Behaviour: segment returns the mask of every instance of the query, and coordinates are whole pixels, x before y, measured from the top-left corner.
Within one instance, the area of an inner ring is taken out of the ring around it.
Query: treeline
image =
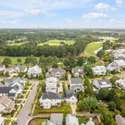
[[[79,38],[75,39],[75,41],[76,41],[74,45],[68,46],[67,45],[61,46],[57,46],[59,47],[53,46],[53,47],[48,45],[42,46],[37,46],[36,42],[32,41],[29,41],[31,42],[24,45],[18,46],[11,46],[3,45],[5,46],[0,46],[0,55],[3,56],[32,56],[30,55],[37,56],[46,56],[44,57],[52,56],[61,57],[72,56],[76,56],[80,54],[84,49],[88,43],[89,43],[94,41],[98,39],[96,39],[90,36],[85,36],[87,37]]]

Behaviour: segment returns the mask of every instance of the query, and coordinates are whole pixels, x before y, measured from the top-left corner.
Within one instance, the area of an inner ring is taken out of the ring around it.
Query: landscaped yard
[[[28,124],[31,125],[42,125],[42,123],[46,120],[42,119],[37,119],[39,118],[33,120]]]
[[[13,43],[9,43],[8,46],[19,46],[24,45],[29,42],[24,41],[26,42],[21,42],[15,43],[17,42]]]
[[[102,46],[103,42],[93,42],[89,44],[88,44],[86,48],[82,54],[80,55],[83,56],[88,56],[86,57],[92,56],[96,56],[96,51],[100,49]]]
[[[44,109],[41,107],[40,106],[39,102],[38,104],[37,102],[33,115],[38,115],[44,113],[71,113],[71,108],[69,104],[62,104],[61,107],[53,107],[50,109]]]
[[[12,60],[12,64],[17,64],[17,59],[21,59],[22,63],[23,64],[25,60],[26,57],[10,57],[4,56],[0,56],[0,64],[2,62],[5,57],[6,59],[6,57],[11,59]]]
[[[56,40],[50,40],[44,43],[39,43],[38,46],[45,46],[43,45],[55,46],[68,45],[69,45],[69,46],[74,44],[76,42],[72,40],[60,40],[54,39]]]

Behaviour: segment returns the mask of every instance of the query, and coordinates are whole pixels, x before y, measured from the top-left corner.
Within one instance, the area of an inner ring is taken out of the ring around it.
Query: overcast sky
[[[125,0],[0,0],[0,28],[125,28]]]

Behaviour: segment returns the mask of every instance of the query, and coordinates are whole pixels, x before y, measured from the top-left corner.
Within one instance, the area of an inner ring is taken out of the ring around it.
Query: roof
[[[67,97],[65,98],[69,98],[73,96],[74,96],[74,92],[70,90],[68,91],[67,91],[65,95]]]
[[[125,125],[125,118],[124,118],[120,115],[116,115],[115,118],[117,125]]]
[[[59,73],[64,73],[66,71],[64,69],[60,68],[51,68],[50,67],[49,72],[54,73],[61,72]]]
[[[60,97],[58,94],[51,92],[45,92],[44,94],[43,92],[42,99],[61,99],[61,95]]]
[[[73,73],[78,72],[83,72],[83,70],[84,72],[83,67],[76,67],[72,69],[72,72],[75,72]]]
[[[78,84],[82,83],[82,79],[80,78],[71,78],[71,84]]]
[[[4,93],[9,94],[9,92],[12,88],[13,87],[4,86],[0,86],[0,93]]]
[[[63,114],[61,113],[52,113],[50,117],[50,121],[54,123],[56,124],[54,125],[62,125],[63,123]]]

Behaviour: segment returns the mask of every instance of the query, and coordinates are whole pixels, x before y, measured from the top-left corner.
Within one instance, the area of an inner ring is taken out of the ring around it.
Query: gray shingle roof
[[[61,99],[61,96],[55,93],[49,92],[45,92],[44,94],[43,92],[42,99]]]
[[[78,84],[82,83],[82,79],[78,78],[71,78],[71,84]]]

